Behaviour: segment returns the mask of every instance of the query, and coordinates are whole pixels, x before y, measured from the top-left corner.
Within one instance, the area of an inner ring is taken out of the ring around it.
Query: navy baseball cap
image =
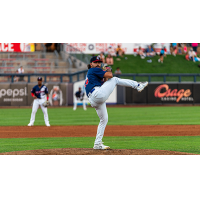
[[[37,81],[38,79],[38,81],[42,81],[42,77],[38,77]]]
[[[102,61],[99,56],[94,56],[90,59],[90,63],[95,62],[102,62]]]

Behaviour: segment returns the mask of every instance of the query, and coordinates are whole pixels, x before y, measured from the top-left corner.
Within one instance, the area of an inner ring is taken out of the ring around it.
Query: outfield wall
[[[117,86],[112,93],[107,101],[106,100],[107,104],[157,104],[161,105],[166,104],[200,104],[200,83],[149,83],[148,87],[146,87],[140,94],[134,89],[126,87]],[[33,99],[31,95],[31,90],[35,85],[35,83],[0,83],[0,106],[31,106],[33,102]],[[51,83],[45,84],[49,90],[50,104],[52,106],[69,106],[73,105],[75,93],[80,86],[84,92],[84,81],[81,81],[73,83]],[[89,103],[87,96],[85,95],[85,99],[86,103]],[[83,102],[79,102],[80,106]]]

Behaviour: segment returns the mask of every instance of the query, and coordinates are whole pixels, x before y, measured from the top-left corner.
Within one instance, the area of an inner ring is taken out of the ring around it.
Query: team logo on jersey
[[[87,86],[89,82],[88,77],[85,82],[85,86],[86,88],[86,84]]]

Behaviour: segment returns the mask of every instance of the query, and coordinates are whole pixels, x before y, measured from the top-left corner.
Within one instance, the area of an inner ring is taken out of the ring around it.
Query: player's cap
[[[38,77],[37,79],[38,81],[42,81],[42,77]]]
[[[99,56],[94,56],[90,59],[90,63],[95,62],[102,62],[102,61]]]

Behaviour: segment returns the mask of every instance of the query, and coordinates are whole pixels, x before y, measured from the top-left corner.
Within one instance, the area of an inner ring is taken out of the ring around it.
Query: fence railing
[[[60,74],[54,73],[46,73],[44,70],[44,73],[34,73],[24,74],[2,73],[0,74],[0,78],[3,77],[5,77],[9,79],[6,81],[13,82],[14,82],[15,77],[26,77],[25,81],[27,82],[31,82],[31,77],[36,77],[40,76],[44,77],[44,82],[48,82],[47,78],[48,78],[50,82],[52,80],[51,78],[55,77],[57,78],[57,82],[71,82],[69,83],[80,81],[85,79],[86,75],[88,70],[85,70],[74,73],[64,73]],[[119,74],[114,74],[114,76],[121,78],[125,78],[132,79],[138,81],[140,81],[140,78],[143,77],[143,81],[154,82],[153,77],[159,77],[160,79],[155,81],[162,82],[181,82],[186,81],[195,82],[200,81],[200,74]],[[169,80],[166,79],[172,77],[177,77],[177,81]],[[192,77],[193,78],[189,80],[185,80],[183,79],[188,77]],[[0,82],[3,82],[1,79]]]
[[[195,82],[197,82],[197,78],[199,78],[200,81],[200,74],[191,74],[193,73],[189,74],[190,73],[186,74],[185,73],[183,74],[170,74],[164,73],[160,74],[152,73],[147,73],[133,74],[129,74],[125,73],[127,74],[122,74],[118,75],[116,74],[114,75],[120,78],[121,77],[126,78],[130,78],[134,80],[136,80],[141,77],[145,77],[146,81],[151,82],[153,77],[157,77],[162,78],[156,81],[160,81],[165,82],[169,81],[167,79],[168,77],[170,82],[170,78],[175,77],[179,78],[177,79],[179,80],[175,82],[179,82],[186,81],[181,78],[185,77],[184,78],[188,77],[192,77],[192,81]]]
[[[54,82],[70,82],[70,83],[80,81],[85,79],[86,75],[88,70],[84,70],[74,73],[60,73],[62,74],[54,73],[45,73],[43,74],[39,73],[25,74],[27,73],[21,74],[16,74],[10,73],[4,74],[0,74],[0,78],[2,78],[3,77],[7,79],[5,80],[4,81],[0,79],[0,82],[16,82],[17,79],[15,78],[18,77],[19,79],[19,81],[24,81],[29,83],[31,82],[37,82],[37,77],[43,77],[43,81],[45,82],[49,82],[53,81],[53,78],[56,78],[56,81],[54,79]],[[31,80],[32,77],[32,81]]]

